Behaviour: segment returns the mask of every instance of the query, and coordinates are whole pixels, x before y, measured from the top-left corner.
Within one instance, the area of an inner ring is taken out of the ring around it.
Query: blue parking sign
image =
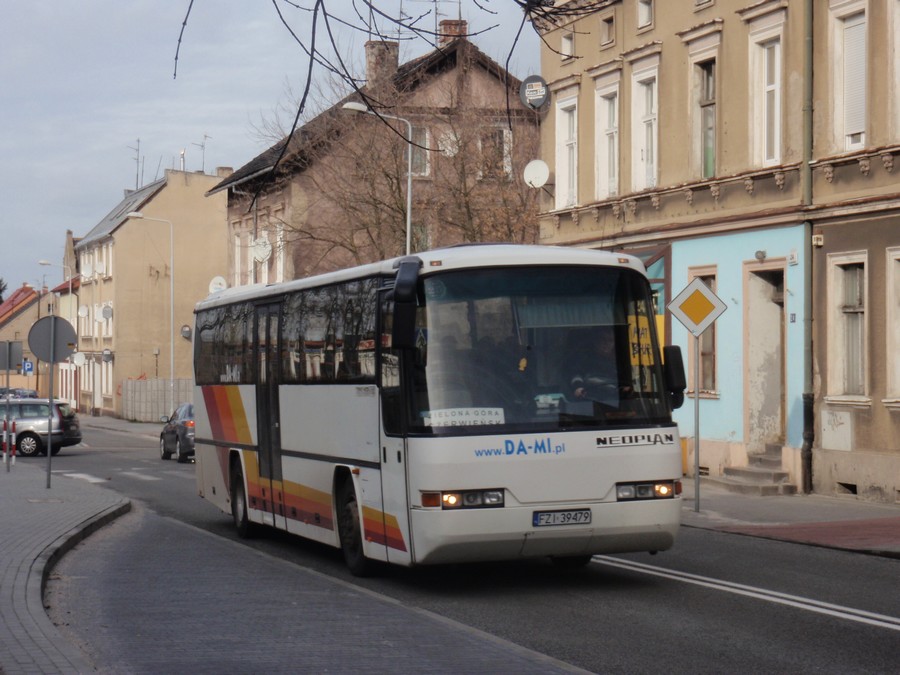
[[[22,370],[23,374],[28,376],[33,375],[34,371],[34,362],[27,360],[23,360]]]

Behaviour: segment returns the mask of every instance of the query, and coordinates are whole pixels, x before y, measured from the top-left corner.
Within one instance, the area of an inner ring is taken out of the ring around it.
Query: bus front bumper
[[[548,556],[571,556],[666,550],[673,546],[679,526],[682,503],[681,498],[593,504],[539,505],[461,510],[415,509],[411,512],[411,524],[414,546],[413,564],[431,564],[530,558]],[[534,513],[544,511],[578,510],[587,508],[591,511],[591,523],[536,527],[532,524]]]

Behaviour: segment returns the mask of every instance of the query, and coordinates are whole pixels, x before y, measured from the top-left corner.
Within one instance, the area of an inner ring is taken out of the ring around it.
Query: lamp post
[[[168,406],[167,413],[171,413],[175,406],[175,396],[174,387],[175,377],[174,373],[175,369],[174,364],[175,327],[174,310],[174,290],[175,286],[174,275],[174,225],[170,220],[145,216],[142,212],[134,211],[128,213],[126,217],[164,223],[169,224],[170,234],[170,259],[169,263],[170,271],[170,364],[169,393],[171,400]]]
[[[412,132],[412,125],[409,120],[398,116],[376,112],[369,107],[362,103],[350,101],[344,104],[341,109],[351,112],[370,115],[382,118],[395,120],[406,124],[408,133],[405,139],[408,145],[407,160],[407,196],[406,219],[406,255],[410,255],[411,249],[411,218],[412,196],[412,153],[413,149]]]

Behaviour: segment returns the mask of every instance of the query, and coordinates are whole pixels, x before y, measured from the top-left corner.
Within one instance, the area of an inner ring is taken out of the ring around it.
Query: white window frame
[[[886,307],[886,341],[887,383],[887,398],[882,402],[889,408],[900,410],[900,246],[886,248],[886,293],[885,297]]]
[[[659,126],[659,79],[659,61],[656,55],[640,62],[641,66],[636,62],[633,67],[632,80],[632,107],[631,118],[632,140],[632,173],[631,177],[632,191],[636,192],[655,187],[658,181],[659,159],[659,144],[658,140]]]
[[[616,196],[619,192],[619,148],[621,109],[620,84],[618,72],[611,76],[598,80],[595,89],[595,198],[600,200]]]
[[[578,105],[577,96],[569,96],[558,100],[556,111],[556,208],[560,209],[574,206],[578,204]]]
[[[563,61],[567,61],[573,59],[575,55],[575,33],[570,29],[564,29],[561,34],[560,43],[560,56]]]
[[[239,222],[233,224],[233,258],[232,285],[236,287],[242,285],[241,279],[243,255],[242,234]]]
[[[636,4],[636,23],[638,30],[647,29],[651,28],[654,24],[654,17],[655,13],[654,0],[639,0]]]
[[[858,405],[866,406],[870,404],[869,393],[869,362],[868,345],[870,308],[869,297],[870,284],[868,278],[869,274],[868,255],[866,251],[847,252],[827,254],[827,286],[826,291],[827,359],[829,364],[826,401],[833,404]],[[845,305],[845,283],[848,266],[863,265],[863,275],[862,320],[860,341],[861,375],[861,392],[848,393],[849,384],[846,371],[848,346],[846,333],[847,323]]]
[[[869,40],[868,36],[869,14],[866,0],[830,0],[831,44],[832,60],[832,113],[835,147],[840,151],[852,151],[864,148],[866,143],[865,127],[868,121],[868,101],[869,89],[867,85]],[[862,65],[858,67],[855,74],[848,76],[847,71],[853,65],[848,63],[845,47],[846,30],[861,23],[864,34],[861,47],[862,53]],[[855,106],[848,106],[848,101],[855,102]]]
[[[602,48],[606,48],[615,45],[616,23],[615,13],[609,13],[600,17],[599,32],[599,43]]]

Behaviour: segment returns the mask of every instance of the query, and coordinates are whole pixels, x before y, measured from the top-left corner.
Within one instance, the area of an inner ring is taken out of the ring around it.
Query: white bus
[[[276,285],[241,287],[218,292],[197,305],[194,344],[197,483],[200,495],[231,515],[241,536],[262,524],[341,548],[353,574],[368,574],[374,561],[410,565],[546,557],[566,566],[586,564],[597,553],[665,550],[672,546],[681,520],[681,443],[670,410],[683,402],[684,370],[678,347],[666,347],[663,360],[657,341],[653,300],[642,263],[628,255],[540,246],[480,245],[453,247]]]

